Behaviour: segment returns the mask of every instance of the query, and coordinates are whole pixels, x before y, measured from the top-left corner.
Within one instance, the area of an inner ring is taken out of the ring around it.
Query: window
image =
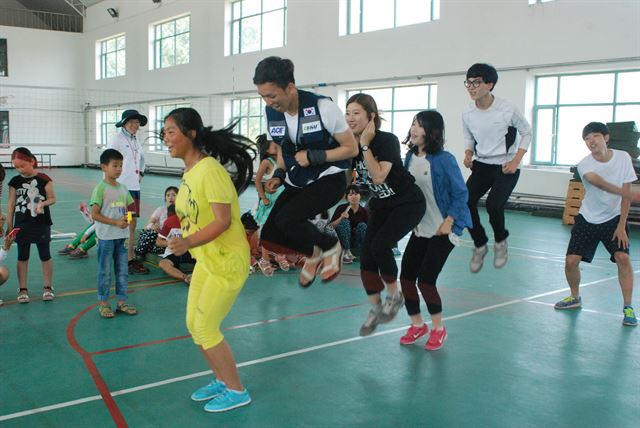
[[[4,77],[8,76],[8,63],[7,44],[7,40],[5,39],[0,39],[0,77]]]
[[[155,105],[151,112],[152,116],[150,122],[150,127],[149,150],[152,151],[166,151],[163,141],[159,137],[160,132],[164,124],[164,119],[173,109],[184,107],[191,107],[191,103],[175,103],[173,104],[169,104]]]
[[[123,76],[126,74],[126,58],[125,60],[126,44],[125,35],[123,34],[96,43],[96,48],[98,59],[98,69],[96,73],[96,79],[105,79],[114,77]]]
[[[124,109],[114,109],[112,110],[102,110],[97,112],[97,127],[99,131],[97,134],[97,145],[102,146],[106,146],[110,138],[120,130],[114,126],[120,120],[123,110]]]
[[[419,111],[436,108],[437,100],[437,85],[433,84],[426,85],[404,86],[393,87],[352,90],[347,90],[347,101],[352,95],[362,92],[372,96],[375,100],[379,110],[382,121],[381,130],[394,133],[401,142],[405,139],[411,126],[414,117]]]
[[[247,137],[253,140],[259,135],[266,132],[266,122],[264,118],[265,104],[263,100],[259,97],[251,98],[235,99],[231,100],[231,118],[226,122],[238,122],[234,132]]]
[[[591,121],[608,122],[634,121],[640,124],[640,70],[618,72],[573,74],[537,77],[536,82],[533,124],[534,128],[534,140],[532,158],[533,164],[560,165],[574,165],[589,153],[581,137],[582,128]]]
[[[440,0],[341,0],[341,26],[340,35],[353,34],[403,26],[436,20],[440,19]]]
[[[537,3],[544,3],[549,2],[554,0],[528,0],[528,4],[531,5],[533,5]]]
[[[9,135],[9,111],[0,111],[0,146],[5,147],[9,146],[10,142]]]
[[[190,63],[190,16],[188,15],[153,25],[153,32],[152,36],[153,44],[153,69],[159,69],[184,64]]]
[[[238,54],[285,46],[286,40],[286,18],[287,4],[286,0],[236,0],[231,2],[231,54]]]

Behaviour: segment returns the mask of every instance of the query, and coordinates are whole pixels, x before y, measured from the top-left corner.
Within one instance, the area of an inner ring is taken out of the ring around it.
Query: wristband
[[[316,150],[307,150],[307,158],[310,164],[315,166],[316,165],[320,165],[326,162],[326,151],[324,150],[314,149]]]
[[[280,168],[276,168],[273,173],[272,178],[278,178],[284,183],[286,175],[286,173],[284,169]]]

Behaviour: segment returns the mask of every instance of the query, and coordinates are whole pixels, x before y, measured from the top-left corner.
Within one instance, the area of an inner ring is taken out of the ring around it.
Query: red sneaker
[[[425,346],[425,349],[431,351],[437,350],[442,348],[446,339],[447,339],[447,334],[446,329],[443,325],[441,329],[433,329]]]
[[[413,325],[410,326],[405,335],[400,338],[400,343],[403,345],[409,345],[414,343],[421,337],[428,333],[429,329],[427,324],[422,324],[424,325],[420,327],[416,327]]]

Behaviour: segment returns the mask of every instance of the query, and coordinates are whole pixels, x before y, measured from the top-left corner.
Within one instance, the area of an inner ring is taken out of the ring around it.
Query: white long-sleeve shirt
[[[531,127],[528,122],[512,103],[495,96],[492,105],[486,110],[479,110],[472,101],[462,114],[465,145],[465,150],[475,151],[475,156],[478,161],[489,164],[503,164],[512,160],[518,149],[528,150],[533,135]],[[507,151],[505,137],[510,126],[515,127],[521,137]]]
[[[140,191],[140,172],[144,173],[145,166],[144,155],[142,145],[137,139],[123,128],[108,141],[107,147],[119,151],[123,156],[123,166],[121,176],[116,180],[120,183],[126,186],[128,190]]]

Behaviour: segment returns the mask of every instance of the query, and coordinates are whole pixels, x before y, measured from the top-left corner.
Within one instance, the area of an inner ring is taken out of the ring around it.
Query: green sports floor
[[[615,267],[601,247],[592,265],[583,265],[583,310],[556,312],[551,305],[568,294],[562,266],[570,229],[558,220],[509,211],[510,261],[503,270],[494,270],[489,257],[480,274],[469,274],[470,238],[465,234],[462,246],[452,252],[439,283],[449,337],[443,349],[432,353],[423,349],[425,339],[410,347],[398,343],[409,322],[403,309],[394,322],[380,326],[374,335],[362,339],[357,333],[368,312],[367,299],[360,285],[358,264],[348,265],[334,282],[300,289],[295,272],[277,272],[271,279],[258,274],[251,275],[225,323],[225,334],[233,348],[242,378],[253,399],[252,405],[223,414],[204,413],[201,403],[191,402],[189,394],[209,380],[205,361],[188,336],[184,321],[187,286],[164,276],[157,267],[149,263],[151,274],[130,276],[130,301],[140,309],[136,317],[118,315],[110,321],[99,318],[96,308],[96,250],[87,259],[69,260],[55,254],[69,240],[53,240],[55,301],[41,302],[41,267],[34,247],[29,272],[31,304],[16,304],[15,247],[6,261],[13,275],[0,289],[4,304],[0,309],[0,427],[205,427],[596,427],[637,426],[640,420],[640,329],[622,326],[622,300]],[[98,170],[68,168],[45,171],[53,178],[59,202],[51,209],[56,232],[79,232],[85,224],[77,208],[102,176]],[[147,175],[142,183],[143,221],[163,200],[163,188],[180,182],[177,177]],[[631,244],[636,284],[640,283],[640,232],[632,229]],[[243,211],[250,209],[257,199],[253,187],[240,197]],[[638,291],[633,301],[640,310]]]

